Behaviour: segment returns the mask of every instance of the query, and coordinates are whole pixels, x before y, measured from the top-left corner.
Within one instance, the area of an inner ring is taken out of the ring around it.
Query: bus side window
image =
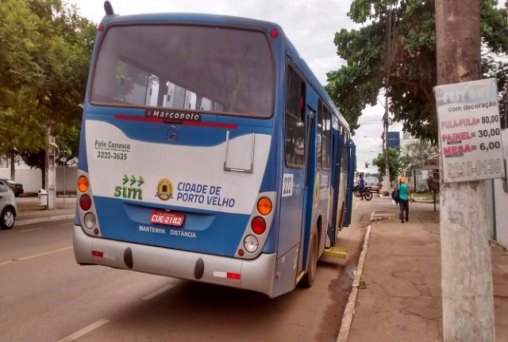
[[[305,132],[304,128],[305,110],[305,84],[295,71],[288,64],[286,83],[286,102],[285,125],[285,152],[286,166],[294,168],[304,168],[305,160],[305,147],[304,140]]]
[[[331,113],[325,105],[320,106],[321,114],[319,116],[319,120],[318,125],[320,125],[320,128],[318,128],[318,134],[320,137],[320,143],[318,152],[319,164],[323,170],[329,170],[331,162],[330,160],[331,156],[330,152],[331,148],[331,136],[330,138],[331,130]]]
[[[324,107],[321,98],[318,103],[317,122],[316,146],[316,150],[317,166],[318,170],[322,170],[323,166],[322,161],[323,144],[322,146],[323,140],[323,133],[324,125],[323,127],[324,115]]]
[[[341,165],[341,171],[347,173],[348,171],[349,142],[349,133],[344,129],[341,130],[345,133],[343,133],[343,144],[342,148]]]

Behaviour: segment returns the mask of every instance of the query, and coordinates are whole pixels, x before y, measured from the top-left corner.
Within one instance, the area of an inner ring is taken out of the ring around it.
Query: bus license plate
[[[184,221],[185,219],[185,215],[181,213],[161,211],[157,210],[153,210],[150,219],[150,224],[157,224],[169,226],[179,227],[183,226]]]

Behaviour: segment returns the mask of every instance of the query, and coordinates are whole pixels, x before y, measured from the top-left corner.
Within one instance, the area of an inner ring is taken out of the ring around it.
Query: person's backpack
[[[391,195],[393,200],[397,203],[400,201],[399,192],[399,188],[398,186],[393,190]]]

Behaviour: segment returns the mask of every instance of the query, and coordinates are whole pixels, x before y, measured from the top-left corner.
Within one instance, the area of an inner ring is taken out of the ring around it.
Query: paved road
[[[142,340],[165,341],[173,340],[186,341],[280,341],[284,340],[315,341],[334,341],[337,335],[357,256],[372,207],[378,198],[370,202],[355,202],[357,209],[353,217],[353,226],[343,233],[342,244],[350,249],[350,261],[325,260],[320,263],[315,284],[311,289],[298,289],[287,295],[274,299],[256,293],[169,278],[95,266],[78,266],[73,258],[71,220],[27,225],[7,231],[0,231],[0,341],[118,341],[137,341]]]

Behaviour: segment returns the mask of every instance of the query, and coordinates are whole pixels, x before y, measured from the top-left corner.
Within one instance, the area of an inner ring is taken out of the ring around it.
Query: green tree
[[[388,159],[390,178],[392,182],[396,179],[399,174],[400,166],[399,161],[399,157],[400,151],[396,148],[388,148]],[[385,154],[383,153],[379,153],[377,158],[372,161],[372,164],[378,168],[378,171],[381,177],[384,177],[386,173]]]
[[[0,59],[0,154],[20,153],[31,166],[44,168],[42,163],[32,161],[41,160],[40,155],[46,148],[46,135],[48,130],[57,138],[57,144],[63,143],[66,149],[71,148],[71,156],[76,155],[80,119],[82,110],[79,106],[84,97],[88,68],[95,35],[95,27],[93,23],[77,15],[75,7],[65,7],[61,0],[3,0],[0,4],[0,39],[1,43]],[[69,136],[73,136],[74,142],[69,142]]]
[[[404,147],[400,149],[399,161],[399,165],[402,171],[403,170],[421,168],[429,164],[432,158],[438,154],[438,146],[429,140],[415,140]]]
[[[357,120],[364,108],[377,102],[380,89],[384,88],[390,100],[389,109],[395,121],[402,121],[404,130],[419,138],[437,140],[436,110],[432,87],[437,85],[434,0],[353,0],[348,15],[355,22],[363,25],[360,29],[342,30],[335,35],[337,54],[348,63],[336,71],[329,71],[327,89],[336,104],[341,110],[353,129],[358,127]],[[483,44],[495,54],[508,52],[506,41],[506,9],[496,9],[497,0],[481,0],[481,31]],[[392,18],[390,51],[387,55],[387,22]],[[506,73],[497,73],[499,89],[503,89],[507,77]],[[486,73],[490,68],[491,63],[485,63]],[[391,61],[388,69],[385,56]]]
[[[438,145],[429,140],[415,140],[400,149],[399,162],[400,170],[406,174],[410,171],[414,181],[413,188],[416,189],[416,170],[422,168],[426,168],[434,162],[434,166],[439,152]]]
[[[39,140],[43,138],[41,132],[42,128],[38,118],[33,114],[36,103],[32,86],[40,76],[40,71],[35,62],[38,52],[37,42],[42,40],[43,36],[37,31],[38,18],[28,7],[26,3],[13,0],[5,0],[0,3],[0,40],[1,44],[0,55],[0,154],[9,154],[12,158],[16,151],[25,150],[35,150],[41,146]]]

